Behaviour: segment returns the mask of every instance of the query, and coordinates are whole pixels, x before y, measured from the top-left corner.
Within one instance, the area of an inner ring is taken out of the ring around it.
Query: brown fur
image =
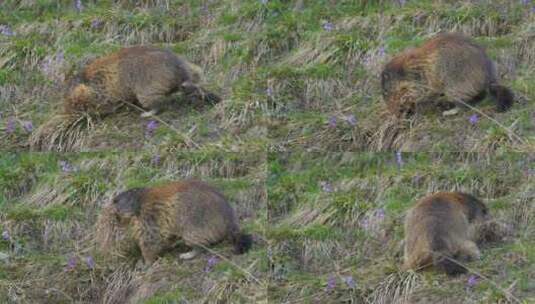
[[[206,91],[199,86],[201,78],[200,68],[177,56],[170,51],[148,46],[137,46],[124,48],[116,52],[95,60],[84,68],[76,79],[70,79],[71,87],[64,101],[64,109],[66,113],[87,112],[94,114],[109,114],[114,112],[126,102],[135,102],[148,110],[157,110],[164,104],[174,99],[172,94],[180,91],[188,95],[193,95],[207,101],[216,102],[220,100],[218,96]]]
[[[241,234],[234,211],[222,195],[214,188],[200,181],[189,180],[187,181],[173,182],[161,186],[149,188],[136,188],[121,193],[114,198],[111,207],[121,226],[129,226],[135,241],[141,250],[145,263],[152,264],[161,252],[172,247],[178,239],[182,239],[186,245],[194,248],[201,245],[205,246],[229,239],[234,244],[237,253],[242,253],[250,247],[250,236]]]
[[[421,269],[434,266],[451,275],[464,272],[467,270],[452,260],[460,261],[478,259],[480,255],[476,242],[479,238],[476,227],[488,220],[488,211],[485,205],[472,195],[458,192],[439,192],[423,198],[413,207],[409,210],[405,220],[404,269]]]
[[[384,99],[391,113],[399,116],[408,112],[414,112],[421,106],[428,104],[441,106],[445,104],[451,107],[452,103],[462,104],[463,103],[474,104],[482,100],[488,91],[496,99],[498,112],[505,111],[512,105],[514,96],[510,90],[498,84],[494,65],[483,49],[471,40],[459,34],[439,34],[419,47],[406,50],[392,59],[384,68],[381,77],[381,82]]]

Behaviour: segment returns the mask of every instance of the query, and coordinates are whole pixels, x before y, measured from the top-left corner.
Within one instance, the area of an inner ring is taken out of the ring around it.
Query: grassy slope
[[[0,55],[2,66],[0,81],[2,92],[0,102],[3,114],[2,127],[6,129],[10,117],[16,121],[17,129],[13,134],[2,133],[2,140],[8,149],[26,149],[29,135],[22,127],[22,123],[31,120],[36,128],[49,120],[60,110],[63,91],[63,79],[92,59],[127,45],[152,44],[168,47],[205,69],[206,85],[223,96],[224,102],[215,107],[187,104],[178,105],[174,109],[163,114],[161,118],[173,126],[174,130],[162,125],[151,139],[144,138],[144,128],[149,120],[140,118],[138,110],[128,109],[116,115],[92,119],[93,127],[87,132],[68,134],[73,142],[70,146],[62,149],[78,151],[133,148],[173,150],[207,144],[204,149],[246,150],[257,149],[265,145],[266,129],[259,118],[264,103],[257,73],[259,62],[265,59],[255,51],[263,44],[257,43],[255,33],[262,24],[255,16],[261,8],[260,4],[239,5],[232,1],[215,2],[199,1],[151,1],[136,8],[125,1],[119,6],[105,0],[96,5],[84,0],[85,9],[79,14],[74,8],[71,1],[38,1],[32,4],[20,5],[10,4],[16,1],[3,1],[0,16],[0,24],[8,24],[15,36],[0,36],[1,42]]]
[[[157,164],[149,154],[119,154],[108,153],[68,155],[42,154],[3,155],[0,159],[0,182],[3,189],[0,199],[0,220],[2,231],[9,231],[10,240],[0,240],[0,252],[10,255],[8,260],[0,262],[0,303],[66,303],[72,301],[88,303],[123,303],[127,298],[131,301],[153,297],[153,303],[161,303],[168,299],[187,301],[207,300],[212,301],[248,302],[265,298],[265,288],[267,265],[263,237],[266,221],[265,161],[262,157],[249,154],[199,153],[162,155]],[[218,186],[236,209],[244,230],[255,235],[256,242],[251,251],[241,257],[230,253],[230,245],[221,244],[212,249],[230,258],[232,262],[220,261],[211,272],[203,272],[212,253],[205,253],[193,261],[181,262],[177,257],[181,249],[169,253],[151,267],[143,269],[132,267],[128,259],[110,260],[93,249],[98,212],[117,192],[127,188],[154,184],[185,177],[200,178]],[[67,263],[72,256],[77,257],[77,265],[71,270],[66,270]],[[92,270],[86,265],[85,258],[92,256],[96,265]],[[258,282],[241,272],[231,262],[256,277]],[[65,173],[62,161],[67,161],[69,169]]]
[[[29,134],[22,127],[23,122],[32,121],[36,127],[51,119],[61,106],[62,79],[91,59],[126,45],[149,43],[169,47],[205,69],[207,85],[222,94],[224,101],[215,107],[181,104],[161,117],[177,130],[162,126],[154,138],[142,140],[147,119],[139,119],[136,109],[94,120],[90,132],[69,133],[72,141],[70,149],[79,150],[138,148],[180,149],[202,145],[204,149],[246,150],[261,149],[271,142],[273,149],[344,150],[373,150],[400,149],[406,151],[496,151],[533,151],[535,81],[533,74],[535,62],[534,16],[532,6],[521,1],[407,1],[402,7],[397,1],[267,1],[266,5],[258,1],[162,1],[156,0],[134,8],[124,1],[117,7],[106,1],[96,5],[87,0],[83,12],[77,12],[70,1],[38,1],[32,4],[14,5],[12,1],[3,1],[0,24],[9,25],[15,36],[0,35],[2,127],[6,128],[11,117],[18,126],[14,134],[2,134],[2,140],[9,149],[26,148]],[[474,127],[468,122],[473,111],[467,110],[456,116],[444,118],[437,114],[420,115],[409,120],[397,121],[384,116],[384,106],[380,96],[378,78],[382,65],[396,53],[408,47],[416,46],[439,31],[459,31],[471,36],[487,48],[489,55],[495,60],[504,84],[515,90],[518,101],[510,112],[497,114],[489,99],[477,108],[520,136],[520,141],[485,116]],[[350,115],[355,115],[357,123],[354,127],[346,121]],[[333,117],[337,119],[337,128],[329,127],[327,122]]]
[[[405,151],[458,151],[533,150],[535,82],[533,78],[535,44],[533,37],[535,24],[531,4],[523,4],[519,1],[408,1],[402,6],[396,1],[367,1],[367,5],[358,4],[365,1],[314,1],[306,1],[301,11],[273,1],[268,7],[279,14],[267,18],[279,26],[272,29],[278,35],[277,48],[273,50],[276,58],[270,68],[268,84],[277,115],[282,121],[272,128],[270,135],[280,144],[276,147],[283,150],[304,147],[308,150],[330,151],[399,149]],[[484,102],[479,109],[515,132],[524,139],[524,144],[510,138],[505,130],[485,117],[475,126],[470,125],[469,118],[474,112],[467,110],[456,116],[444,118],[437,114],[421,115],[405,121],[396,121],[385,115],[379,87],[379,75],[383,65],[398,52],[408,47],[416,46],[439,31],[458,31],[467,34],[486,47],[490,56],[495,60],[504,83],[514,89],[519,101],[511,111],[504,114],[496,114],[490,99]],[[358,120],[355,127],[348,123],[351,114]],[[328,123],[331,118],[337,119],[337,126],[333,128]]]
[[[271,267],[269,297],[275,303],[339,303],[344,301],[358,303],[508,303],[511,299],[492,284],[529,303],[535,299],[535,268],[534,173],[534,155],[528,157],[524,154],[505,154],[497,157],[482,154],[420,153],[402,154],[402,166],[398,165],[395,154],[316,153],[294,154],[269,157],[268,196],[270,204],[267,236],[271,247],[270,263]],[[468,274],[453,278],[432,271],[413,274],[398,271],[402,256],[403,218],[405,211],[420,197],[430,192],[455,190],[473,193],[485,200],[496,220],[505,225],[504,241],[483,245],[481,260],[467,265],[488,279],[480,279],[474,287],[467,287]],[[344,281],[351,276],[356,286],[351,287]],[[331,288],[327,288],[330,277],[333,282]],[[402,302],[405,296],[409,302]]]
[[[403,7],[394,1],[301,1],[245,1],[232,0],[210,1],[144,1],[136,8],[121,0],[117,6],[108,1],[82,1],[85,10],[77,12],[70,1],[5,1],[0,4],[0,24],[10,26],[15,36],[0,35],[0,150],[26,150],[29,134],[21,124],[31,120],[36,128],[52,118],[60,107],[64,77],[89,60],[125,45],[148,43],[169,47],[204,68],[207,86],[222,94],[224,101],[214,107],[185,104],[160,116],[179,132],[161,125],[151,137],[144,136],[147,121],[132,109],[106,117],[94,119],[90,131],[70,134],[72,151],[143,149],[132,155],[110,153],[74,155],[1,155],[0,165],[1,224],[19,245],[1,242],[0,252],[12,254],[9,264],[0,264],[0,302],[7,298],[32,301],[48,298],[56,302],[105,300],[111,303],[129,289],[161,292],[152,302],[192,299],[250,301],[254,296],[265,297],[263,274],[267,268],[261,243],[243,258],[233,260],[261,279],[260,286],[245,279],[242,274],[224,262],[209,274],[202,273],[208,256],[182,266],[171,254],[148,272],[106,263],[96,255],[97,268],[90,272],[81,261],[75,271],[63,272],[68,257],[89,255],[94,222],[103,202],[124,187],[193,175],[219,183],[231,200],[237,202],[238,212],[247,214],[263,201],[262,153],[245,153],[245,169],[224,151],[274,150],[319,150],[342,151],[397,149],[407,151],[534,151],[535,78],[534,15],[531,6],[520,1],[408,1]],[[331,301],[347,299],[372,301],[383,295],[387,302],[393,287],[401,285],[425,295],[459,295],[469,301],[504,301],[504,295],[485,281],[471,289],[464,288],[466,277],[450,280],[438,274],[397,275],[401,214],[415,198],[433,189],[469,189],[489,200],[499,218],[515,226],[507,241],[484,252],[484,261],[471,264],[507,289],[517,279],[511,290],[517,297],[533,297],[533,248],[533,175],[523,176],[526,155],[504,154],[489,162],[442,154],[405,156],[407,165],[399,171],[390,155],[310,154],[270,155],[271,290],[272,299],[308,302],[317,297]],[[504,80],[520,99],[508,113],[496,114],[489,99],[478,108],[516,132],[526,143],[512,139],[502,127],[483,117],[475,127],[469,124],[470,110],[445,120],[435,113],[400,122],[384,117],[377,76],[383,64],[398,51],[418,44],[440,30],[459,30],[486,46]],[[264,210],[244,219],[247,231],[262,234]],[[63,174],[57,161],[66,159],[81,171]],[[332,292],[323,292],[329,275],[335,275],[337,284]],[[374,222],[373,212],[381,207],[386,210],[385,221]],[[358,286],[349,290],[340,280],[351,274]],[[323,194],[319,181],[329,181],[337,191]],[[202,146],[193,154],[174,154],[192,146],[191,141]],[[371,231],[359,229],[361,219],[372,217]],[[161,152],[162,165],[149,165],[156,150]],[[5,133],[11,119],[17,123],[15,133]],[[349,115],[355,115],[358,124],[351,126],[346,120]],[[330,118],[337,117],[337,128],[327,126]]]

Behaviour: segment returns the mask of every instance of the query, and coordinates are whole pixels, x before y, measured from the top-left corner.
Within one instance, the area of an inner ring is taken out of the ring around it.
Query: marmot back
[[[173,100],[173,94],[179,91],[210,102],[216,102],[220,100],[218,96],[203,89],[198,85],[201,79],[200,68],[177,56],[171,51],[148,46],[135,46],[122,49],[116,52],[95,60],[85,67],[81,73],[78,80],[79,84],[75,85],[69,92],[65,99],[64,107],[66,113],[81,112],[88,112],[92,114],[109,114],[114,112],[126,102],[137,103],[144,108],[156,112],[165,104]]]
[[[482,223],[488,219],[488,211],[485,205],[472,195],[458,192],[440,192],[425,197],[419,201],[409,210],[405,220],[404,269],[423,269],[431,266],[435,266],[450,275],[465,272],[465,268],[456,263],[451,259],[463,261],[477,259],[481,256],[475,242],[477,238],[475,226]]]
[[[248,250],[251,244],[251,237],[241,233],[234,211],[225,199],[223,195],[214,188],[200,181],[189,180],[166,184],[161,186],[149,188],[136,188],[121,193],[114,198],[111,207],[123,225],[128,225],[132,227],[133,236],[140,248],[146,263],[152,263],[163,250],[171,248],[177,239],[182,239],[186,245],[193,248],[192,252],[180,256],[186,258],[192,258],[195,254],[195,248],[207,246],[225,240],[231,241],[235,248],[235,252],[239,254]]]
[[[513,103],[513,93],[508,89],[498,84],[494,64],[486,54],[483,48],[476,44],[471,40],[459,34],[439,34],[419,47],[406,50],[392,59],[384,68],[381,77],[381,83],[384,99],[393,114],[398,115],[415,111],[418,107],[447,105],[467,103],[474,104],[482,100],[488,91],[496,99],[498,112],[506,111]]]

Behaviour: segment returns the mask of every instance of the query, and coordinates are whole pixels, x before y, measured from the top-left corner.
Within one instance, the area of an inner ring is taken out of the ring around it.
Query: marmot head
[[[123,192],[119,194],[113,198],[111,206],[117,217],[117,219],[120,223],[124,223],[129,222],[131,218],[140,214],[141,207],[142,201],[142,196],[145,191],[145,188],[134,188]]]
[[[383,99],[388,102],[396,89],[396,85],[399,80],[403,78],[404,74],[404,71],[402,67],[393,66],[390,62],[384,69],[381,74],[381,86]]]
[[[182,84],[182,91],[188,96],[193,98],[197,100],[201,100],[210,104],[215,104],[221,101],[221,97],[207,90],[200,85],[203,80],[203,74],[202,69],[198,66],[190,62],[185,61],[190,75],[190,80],[186,81]]]
[[[85,111],[92,105],[92,101],[96,98],[96,94],[94,90],[90,87],[84,84],[76,84],[71,91],[67,93],[65,105],[65,110],[70,113],[71,112]]]
[[[488,221],[490,219],[490,215],[487,207],[482,201],[471,195],[464,193],[460,194],[464,197],[461,201],[462,207],[463,205],[463,210],[467,217],[469,223],[478,224]]]
[[[417,49],[409,49],[393,58],[385,65],[381,74],[381,87],[383,99],[387,104],[392,113],[398,115],[411,110],[415,104],[420,102],[425,95],[424,93],[430,89],[424,87],[424,74],[422,68],[417,63],[420,56]]]
[[[387,105],[389,111],[396,116],[401,116],[405,114],[413,114],[417,104],[421,102],[422,95],[420,94],[421,90],[420,86],[415,82],[403,80],[399,80],[397,81],[389,81],[387,85],[385,85],[386,89],[383,92],[383,98]]]

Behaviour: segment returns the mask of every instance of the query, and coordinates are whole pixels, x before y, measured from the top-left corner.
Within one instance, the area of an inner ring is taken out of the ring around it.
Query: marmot
[[[489,218],[488,210],[482,201],[469,194],[458,192],[439,192],[423,198],[413,207],[409,210],[405,220],[404,262],[403,269],[421,269],[434,266],[450,275],[466,272],[464,267],[456,263],[452,259],[463,261],[477,259],[481,256],[475,241],[479,239],[477,235],[477,226],[485,223]]]
[[[149,46],[135,46],[122,49],[116,52],[95,60],[86,66],[77,76],[70,80],[71,85],[64,102],[64,110],[67,114],[78,112],[86,112],[99,115],[113,113],[126,102],[136,102],[148,111],[141,116],[149,116],[155,114],[167,103],[175,99],[174,93],[179,91],[211,103],[220,102],[220,97],[200,87],[201,71],[199,67],[176,55],[171,51]]]
[[[205,246],[225,240],[229,240],[234,246],[235,253],[240,254],[245,252],[250,248],[252,241],[251,235],[241,234],[234,210],[227,202],[222,194],[206,183],[194,180],[185,180],[149,188],[135,188],[121,193],[114,197],[110,207],[121,226],[128,225],[134,240],[138,245],[146,264],[152,264],[163,250],[173,247],[176,241],[182,239],[192,251],[179,255],[183,259],[192,259],[198,252],[199,245]]]
[[[448,33],[438,35],[427,41],[420,47],[406,50],[392,59],[385,66],[381,75],[381,82],[383,97],[391,113],[398,116],[415,111],[419,107],[428,105],[437,106],[446,105],[450,108],[452,104],[462,105],[462,102],[473,105],[486,97],[487,90],[493,96],[497,103],[497,110],[502,113],[511,107],[514,97],[512,92],[507,88],[498,84],[495,67],[493,63],[482,48],[471,40],[459,34]],[[449,112],[443,114],[453,114],[457,111]]]

